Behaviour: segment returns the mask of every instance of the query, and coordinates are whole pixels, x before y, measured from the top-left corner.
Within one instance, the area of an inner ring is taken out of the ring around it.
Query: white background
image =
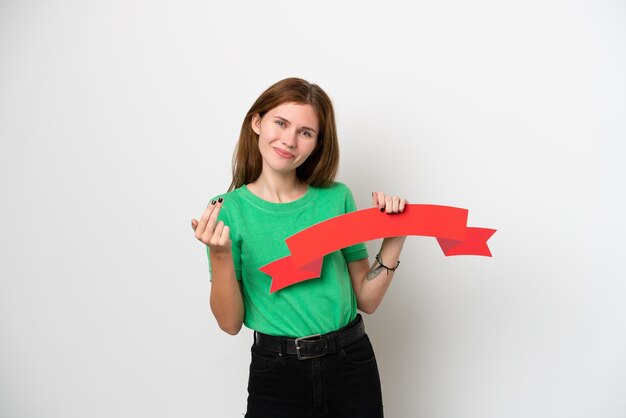
[[[231,157],[245,111],[266,87],[284,77],[299,76],[323,86],[335,103],[342,151],[339,179],[351,187],[361,208],[367,207],[373,189],[399,194],[414,202],[468,207],[470,225],[499,229],[489,243],[495,257],[444,257],[433,238],[413,237],[407,241],[398,274],[380,309],[365,320],[379,359],[387,417],[470,418],[619,418],[626,416],[626,272],[624,260],[626,170],[623,163],[626,134],[626,5],[620,1],[358,1],[46,1],[0,1],[0,417],[235,417],[244,415],[250,330],[233,337],[220,332],[207,306],[209,283],[205,250],[193,237],[189,219],[199,216],[211,196],[227,190]],[[372,255],[380,243],[371,242]]]

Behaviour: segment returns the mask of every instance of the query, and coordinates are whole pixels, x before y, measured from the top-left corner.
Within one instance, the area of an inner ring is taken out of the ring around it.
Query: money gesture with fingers
[[[201,216],[199,221],[195,219],[191,220],[192,227],[195,232],[195,237],[209,247],[212,252],[217,253],[228,253],[232,251],[231,242],[229,234],[230,230],[228,226],[222,221],[217,221],[218,216],[223,204],[223,198],[211,201]]]

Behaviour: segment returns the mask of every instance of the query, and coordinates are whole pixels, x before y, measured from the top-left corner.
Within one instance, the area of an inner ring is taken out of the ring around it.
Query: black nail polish
[[[380,211],[383,212],[385,211],[385,208],[380,208]]]
[[[223,198],[219,197],[221,198],[218,198],[218,202],[221,202],[219,203],[223,202]]]
[[[216,204],[216,202],[217,201],[213,200],[211,202],[212,205]]]

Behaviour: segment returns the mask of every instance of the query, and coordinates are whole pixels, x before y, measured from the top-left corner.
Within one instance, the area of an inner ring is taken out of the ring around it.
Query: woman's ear
[[[254,132],[258,135],[260,135],[260,129],[261,119],[262,119],[259,114],[260,113],[255,113],[252,118],[251,121],[251,126]]]

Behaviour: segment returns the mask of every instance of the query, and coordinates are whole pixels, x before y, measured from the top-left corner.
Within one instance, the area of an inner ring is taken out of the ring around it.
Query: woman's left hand
[[[386,195],[382,192],[372,192],[373,206],[379,208],[381,212],[385,212],[389,214],[394,214],[403,212],[408,201],[398,196],[392,196]]]

